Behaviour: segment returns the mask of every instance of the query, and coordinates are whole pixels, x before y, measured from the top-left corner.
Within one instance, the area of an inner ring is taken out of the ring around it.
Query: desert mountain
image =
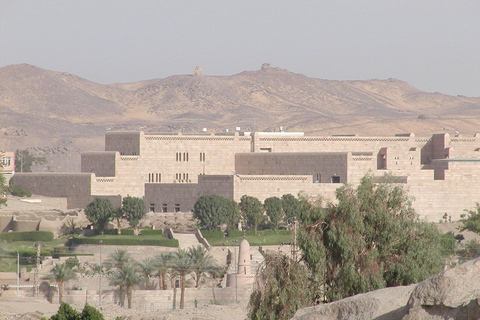
[[[35,154],[47,156],[51,170],[65,170],[68,157],[70,162],[69,171],[78,170],[78,153],[88,150],[102,150],[104,130],[127,130],[196,132],[205,127],[212,131],[218,131],[239,126],[244,130],[274,130],[280,125],[290,131],[296,130],[314,134],[337,134],[388,135],[401,132],[413,132],[419,135],[428,135],[434,132],[450,132],[459,131],[463,134],[475,134],[480,116],[480,98],[473,98],[423,92],[405,82],[396,79],[353,81],[337,81],[317,79],[265,65],[260,70],[243,72],[230,76],[206,76],[180,75],[126,84],[101,85],[73,75],[46,70],[30,65],[23,64],[0,67],[0,149],[9,150],[30,148]]]

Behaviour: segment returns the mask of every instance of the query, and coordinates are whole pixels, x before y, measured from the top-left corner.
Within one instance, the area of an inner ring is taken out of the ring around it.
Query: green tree
[[[203,274],[208,273],[215,272],[218,267],[214,259],[203,246],[199,245],[197,247],[191,246],[193,247],[188,248],[188,254],[191,259],[193,264],[192,269],[195,274],[196,285],[194,287],[199,288],[201,277]]]
[[[136,228],[139,222],[145,215],[147,211],[145,204],[143,200],[139,198],[127,196],[127,197],[123,198],[122,204],[123,206],[124,217],[129,221],[129,225]]]
[[[279,223],[283,218],[284,217],[282,205],[282,201],[280,198],[276,197],[271,197],[264,200],[264,206],[266,213],[274,227],[277,228]]]
[[[6,179],[2,173],[0,171],[0,207],[7,204],[7,200],[5,196],[4,198],[4,194],[6,193]],[[1,160],[0,163],[1,165]]]
[[[117,224],[117,234],[120,235],[121,235],[121,225],[120,221],[125,218],[125,214],[122,208],[121,207],[112,211],[111,217],[116,220]]]
[[[190,256],[188,251],[184,249],[180,249],[171,256],[173,257],[172,266],[173,270],[180,276],[180,287],[181,291],[180,304],[180,309],[184,309],[185,291],[186,280],[186,276],[192,272],[194,267],[194,263]]]
[[[299,233],[299,244],[303,253],[303,259],[314,274],[316,282],[323,284],[325,291],[325,300],[330,301],[388,286],[405,285],[420,281],[442,270],[445,260],[441,237],[434,225],[419,220],[412,207],[410,198],[403,187],[388,183],[374,183],[372,175],[366,175],[356,190],[347,185],[340,187],[336,192],[337,204],[330,204],[325,208],[303,202],[300,218],[302,227]]]
[[[91,223],[92,223],[99,229],[97,230],[103,231],[107,222],[111,219],[114,209],[112,204],[109,199],[101,198],[96,198],[89,204],[88,204],[85,210],[85,214]]]
[[[295,219],[296,219],[301,209],[301,202],[291,194],[286,194],[281,197],[282,203],[282,207],[286,221],[290,223]]]
[[[227,228],[236,228],[240,218],[238,206],[234,201],[217,195],[204,195],[199,197],[194,206],[193,212],[194,214],[194,218],[198,219],[202,229],[209,230],[214,230],[224,223],[227,224]]]
[[[85,320],[104,320],[104,317],[102,313],[92,306],[87,303],[86,303],[81,314],[81,317],[78,319]]]
[[[467,230],[475,233],[480,234],[480,204],[476,202],[476,206],[474,210],[463,210],[467,212],[466,213],[461,215],[461,221],[463,225],[461,228],[461,231]]]
[[[56,314],[51,316],[50,320],[80,320],[81,318],[80,313],[78,312],[74,309],[68,303],[62,302]]]
[[[33,164],[41,165],[47,163],[47,161],[45,157],[41,157],[30,154],[28,150],[16,150],[15,155],[15,171],[18,172],[32,172],[31,168]]]
[[[140,271],[137,263],[128,263],[121,266],[123,267],[117,269],[110,273],[110,285],[115,286],[119,286],[121,291],[125,291],[127,297],[128,305],[128,309],[131,309],[132,305],[133,286],[142,282],[143,278]]]
[[[267,252],[265,259],[260,268],[256,279],[254,289],[250,297],[248,317],[253,320],[268,319],[277,320],[290,319],[294,314],[297,309],[309,306],[314,303],[318,289],[314,288],[310,279],[310,273],[304,264],[294,261],[284,255],[272,252]]]
[[[155,260],[150,258],[145,258],[144,260],[138,263],[139,268],[141,273],[143,274],[143,278],[145,282],[145,290],[149,290],[150,275],[151,277],[156,269],[156,265]]]
[[[249,227],[257,231],[258,225],[261,221],[263,217],[264,208],[261,202],[257,198],[246,195],[242,195],[239,206],[244,219]]]
[[[50,277],[54,279],[57,283],[59,292],[59,303],[62,303],[63,299],[64,285],[64,283],[76,277],[76,275],[69,266],[65,263],[61,264],[56,264],[50,271]]]

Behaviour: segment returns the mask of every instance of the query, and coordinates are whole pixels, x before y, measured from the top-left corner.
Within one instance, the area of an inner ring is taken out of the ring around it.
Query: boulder
[[[403,320],[452,319],[480,319],[480,259],[470,261],[451,269],[445,271],[418,284],[412,293],[407,305],[408,313]]]
[[[480,259],[470,261],[425,280],[419,283],[404,287],[387,288],[351,297],[327,304],[298,310],[293,319],[338,320],[356,319],[397,320],[407,320],[480,319]]]
[[[296,313],[293,319],[298,320],[305,320],[309,319],[322,320],[369,320],[373,319],[384,320],[400,320],[406,314],[406,305],[409,299],[411,293],[416,285],[409,286],[402,286],[382,289],[354,296],[330,303],[308,308],[299,309]]]

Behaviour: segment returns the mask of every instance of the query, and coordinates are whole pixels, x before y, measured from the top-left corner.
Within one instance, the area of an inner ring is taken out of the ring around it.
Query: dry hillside
[[[333,81],[311,78],[275,67],[264,67],[257,71],[247,71],[231,76],[204,76],[182,75],[125,84],[101,85],[73,75],[46,70],[30,65],[22,64],[0,68],[0,150],[28,149],[37,154],[45,156],[50,160],[47,165],[36,170],[65,170],[68,162],[70,171],[79,169],[79,153],[88,150],[102,150],[105,130],[127,130],[196,132],[205,127],[212,131],[218,131],[239,126],[244,130],[275,130],[280,125],[290,131],[298,130],[313,134],[336,134],[391,135],[395,133],[414,132],[418,135],[429,135],[434,132],[452,132],[459,131],[463,134],[475,134],[480,118],[480,98],[473,98],[423,92],[400,80]]]

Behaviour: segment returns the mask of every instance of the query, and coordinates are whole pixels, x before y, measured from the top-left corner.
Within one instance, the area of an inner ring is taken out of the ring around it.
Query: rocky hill
[[[290,131],[298,130],[313,134],[337,134],[388,135],[402,132],[414,132],[418,135],[428,135],[434,132],[452,132],[459,131],[463,134],[475,134],[480,116],[480,98],[474,98],[422,92],[405,82],[396,79],[353,81],[336,81],[311,78],[264,64],[260,70],[243,72],[230,76],[182,75],[125,84],[101,85],[73,75],[46,70],[30,65],[22,64],[0,68],[0,150],[28,149],[49,159],[49,164],[37,170],[66,170],[68,162],[70,171],[79,169],[79,153],[88,150],[102,150],[105,130],[138,130],[162,132],[169,131],[197,132],[205,127],[214,132],[239,126],[244,130],[276,130],[280,125]]]

